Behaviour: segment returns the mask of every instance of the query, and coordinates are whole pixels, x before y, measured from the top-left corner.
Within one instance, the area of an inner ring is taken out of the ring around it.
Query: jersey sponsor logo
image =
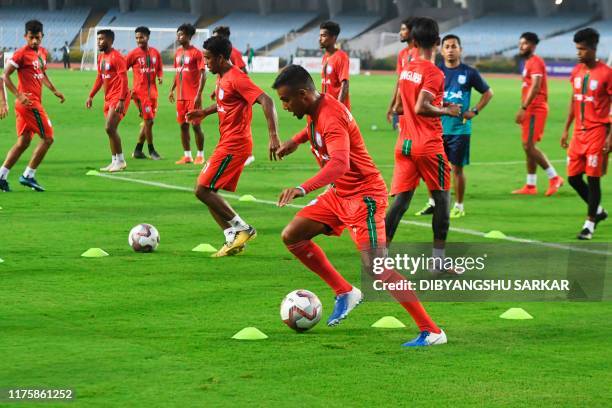
[[[400,80],[405,80],[410,81],[414,83],[419,84],[422,82],[422,74],[418,73],[419,72],[407,71],[405,70],[401,72],[400,76]]]
[[[463,99],[463,95],[461,90],[457,91],[459,92],[445,91],[444,94],[444,99],[457,99],[461,100]]]
[[[585,103],[588,102],[594,102],[594,96],[590,96],[579,94],[577,94],[573,96],[577,101],[581,102],[584,101]]]
[[[217,112],[220,113],[226,113],[225,108],[224,110],[223,106],[218,103],[217,104]]]
[[[111,79],[112,77],[112,75],[110,74],[101,74],[102,79]]]
[[[467,79],[466,75],[458,75],[458,83],[463,85],[464,84],[465,84]]]
[[[597,88],[598,84],[598,80],[590,80],[589,87],[592,91],[595,91]]]

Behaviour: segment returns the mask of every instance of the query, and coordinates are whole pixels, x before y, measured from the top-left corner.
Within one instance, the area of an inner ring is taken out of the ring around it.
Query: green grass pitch
[[[0,349],[2,353],[0,387],[75,388],[75,406],[215,406],[224,405],[399,406],[557,406],[612,405],[609,391],[612,329],[609,323],[610,303],[426,303],[427,310],[449,335],[449,345],[422,350],[404,350],[399,345],[418,333],[407,314],[394,303],[365,303],[337,328],[328,328],[322,323],[309,333],[296,335],[279,320],[278,306],[285,293],[301,287],[315,291],[323,301],[326,316],[333,306],[332,292],[316,276],[291,257],[280,241],[280,232],[297,210],[229,199],[236,210],[259,230],[259,236],[241,256],[215,260],[189,250],[201,243],[222,244],[223,237],[203,205],[191,193],[199,168],[174,166],[182,151],[173,107],[166,99],[171,76],[166,77],[155,127],[156,148],[166,158],[161,162],[128,160],[128,171],[119,177],[173,186],[179,189],[84,175],[88,171],[109,163],[108,142],[103,130],[102,95],[98,95],[90,112],[83,107],[94,77],[91,73],[50,71],[50,76],[68,100],[62,105],[47,91],[44,102],[54,125],[56,142],[36,176],[48,191],[40,194],[25,189],[16,181],[26,164],[25,156],[8,177],[15,192],[0,195],[0,287]],[[525,174],[519,128],[513,121],[518,105],[520,86],[518,78],[488,78],[496,94],[490,106],[475,119],[466,201],[467,216],[450,225],[480,233],[498,229],[508,235],[542,241],[572,243],[584,219],[586,207],[566,184],[555,198],[543,197],[548,180],[540,170],[538,197],[513,197],[508,192],[524,184]],[[280,163],[267,160],[267,135],[261,107],[255,106],[253,126],[256,160],[242,175],[237,194],[251,194],[261,200],[275,200],[282,188],[294,186],[316,172],[316,163],[306,147]],[[372,156],[390,182],[396,136],[384,119],[394,76],[353,76],[350,89],[354,112]],[[550,80],[550,114],[542,147],[561,174],[565,175],[564,153],[558,143],[571,89],[566,81]],[[346,234],[341,239],[322,237],[318,241],[337,268],[351,280],[358,283],[360,264],[352,243]],[[161,232],[161,246],[154,254],[135,254],[127,244],[127,232],[139,222],[153,223]],[[133,103],[120,127],[126,157],[132,152],[139,122]],[[428,226],[402,224],[396,242],[427,242],[432,237]],[[14,141],[14,113],[0,123],[0,152],[3,156]],[[240,342],[229,338],[245,326],[256,326],[271,337],[259,342]],[[278,99],[281,139],[287,139],[304,125],[282,110]],[[383,331],[369,326],[383,315],[394,315],[407,324],[408,329]],[[536,318],[525,321],[506,321],[497,317],[510,306],[523,307]],[[206,151],[209,155],[218,141],[217,118],[205,120]],[[405,220],[429,222],[411,215],[425,204],[425,189],[420,188]],[[594,240],[605,243],[612,240],[612,220],[599,226]],[[79,254],[91,247],[101,247],[112,255],[102,259],[84,259]],[[476,234],[450,231],[449,242],[485,241]],[[612,185],[607,177],[603,182],[603,203],[612,206]],[[257,83],[270,93],[273,75],[253,75]],[[212,91],[215,80],[209,75],[206,94]],[[304,205],[309,197],[295,201]]]

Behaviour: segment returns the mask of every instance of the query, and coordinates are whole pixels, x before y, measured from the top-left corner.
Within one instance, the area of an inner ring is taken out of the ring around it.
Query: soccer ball
[[[280,307],[280,312],[281,318],[286,325],[298,332],[302,332],[311,329],[320,321],[322,313],[322,305],[318,297],[313,293],[304,289],[300,289],[289,293],[283,300]]]
[[[151,252],[155,250],[159,244],[160,240],[160,236],[158,230],[150,224],[143,223],[137,225],[131,229],[128,238],[129,245],[137,252]]]

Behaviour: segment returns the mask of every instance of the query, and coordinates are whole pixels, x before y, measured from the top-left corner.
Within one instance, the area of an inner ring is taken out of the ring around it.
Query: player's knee
[[[41,141],[48,147],[52,147],[50,146],[54,143],[54,139],[52,138],[45,138]]]
[[[22,135],[22,136],[18,138],[17,145],[20,149],[27,149],[29,146],[31,142],[31,136],[27,135]]]
[[[113,136],[116,131],[116,126],[115,126],[111,124],[107,123],[105,126],[105,132],[106,132],[108,136]]]
[[[456,175],[459,176],[463,176],[464,172],[463,171],[463,167],[461,166],[453,166],[453,170]]]
[[[582,175],[576,175],[568,177],[568,181],[571,186],[575,188],[577,188],[582,182]]]
[[[281,233],[281,238],[283,242],[285,245],[289,245],[294,244],[302,240],[299,236],[299,234],[296,228],[295,229],[291,223],[285,227]]]
[[[196,197],[201,201],[205,203],[207,203],[212,192],[210,189],[200,185],[196,186],[196,187],[194,192]]]

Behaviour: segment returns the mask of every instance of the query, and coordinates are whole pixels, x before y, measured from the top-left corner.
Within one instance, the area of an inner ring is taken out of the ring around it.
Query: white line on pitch
[[[553,243],[530,239],[511,236],[507,236],[501,239],[506,241],[529,244],[564,250],[612,256],[612,252],[579,248],[564,244]],[[105,174],[98,174],[99,177],[136,183],[156,187],[181,191],[194,192],[193,188],[186,187],[151,181],[113,175]],[[476,230],[456,227],[450,227],[450,231],[463,234],[481,237],[485,236],[484,232]],[[431,223],[428,223],[416,221],[402,220],[401,223],[426,228],[431,228]],[[257,203],[266,204],[276,206],[277,202],[275,201],[256,199]],[[221,196],[231,199],[239,199],[240,196],[235,194],[220,193]],[[288,204],[287,207],[302,209],[305,205]]]
[[[275,169],[284,170],[282,169],[291,170],[315,170],[319,167],[315,166],[288,165],[282,164],[276,166],[269,164],[264,165],[255,165],[250,169],[257,170],[268,170]],[[195,173],[201,170],[198,168],[194,168],[192,169],[177,169],[153,170],[131,171],[125,171],[121,174],[147,174],[170,173]],[[470,166],[495,166],[516,165],[525,164],[524,160],[520,161],[490,162],[478,162],[470,163]],[[376,166],[380,168],[393,168],[394,164],[384,164]],[[566,161],[565,159],[557,159],[553,160],[548,160],[552,163],[562,163]]]

